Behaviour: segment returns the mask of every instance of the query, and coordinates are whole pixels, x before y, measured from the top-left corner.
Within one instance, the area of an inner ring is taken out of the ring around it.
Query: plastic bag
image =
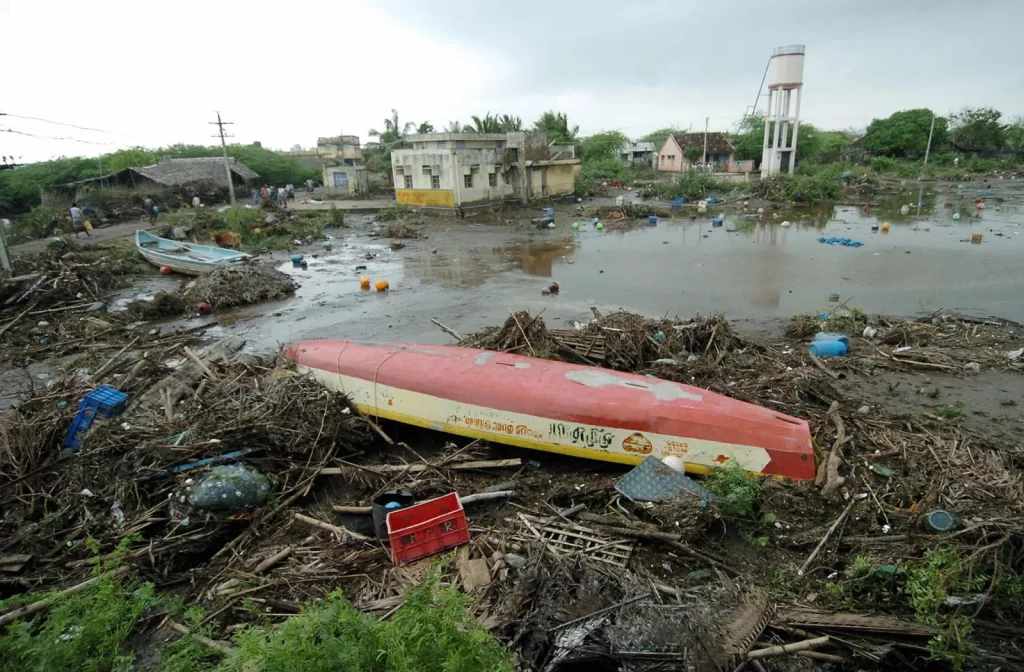
[[[271,488],[271,481],[267,476],[241,465],[220,465],[212,468],[207,474],[200,478],[192,488],[188,496],[189,502],[196,508],[214,511],[239,512],[256,508],[265,504],[269,496]]]

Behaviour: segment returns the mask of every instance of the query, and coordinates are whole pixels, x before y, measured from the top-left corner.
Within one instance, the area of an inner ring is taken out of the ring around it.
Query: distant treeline
[[[12,215],[25,212],[40,203],[40,188],[82,180],[118,172],[126,168],[153,165],[165,157],[180,158],[222,156],[222,148],[193,145],[173,145],[168,147],[154,149],[132,148],[92,158],[68,157],[28,165],[16,169],[0,171],[0,215]],[[320,180],[320,171],[303,167],[296,159],[265,149],[258,145],[229,145],[228,155],[258,173],[261,183],[283,185],[287,183],[300,184],[308,178]]]

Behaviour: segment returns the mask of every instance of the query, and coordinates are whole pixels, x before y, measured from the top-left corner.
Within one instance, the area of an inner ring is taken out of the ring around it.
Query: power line
[[[95,128],[80,126],[73,124],[62,122],[60,122],[34,117],[14,114],[4,113],[0,112],[0,116],[7,116],[14,118],[34,121],[73,128],[80,130],[90,131],[104,133],[114,135],[120,135],[124,137],[130,137],[121,133],[117,133]]]
[[[76,138],[64,137],[44,136],[16,130],[7,128],[9,129],[0,129],[0,132],[5,132],[41,139],[67,141],[71,141],[84,144],[97,145],[104,145],[108,146],[122,144],[124,143],[102,142],[98,142],[82,140]]]
[[[233,207],[236,203],[236,200],[233,186],[232,173],[228,158],[225,137],[234,137],[230,135],[225,136],[224,125],[233,125],[233,122],[223,122],[219,111],[217,111],[217,121],[208,123],[218,126],[220,140],[221,140],[223,152],[224,166],[226,172],[227,184],[230,200]]]

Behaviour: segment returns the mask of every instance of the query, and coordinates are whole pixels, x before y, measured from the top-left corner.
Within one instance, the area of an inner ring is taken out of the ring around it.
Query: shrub
[[[750,517],[754,512],[762,486],[761,480],[747,473],[736,462],[729,462],[726,466],[715,470],[704,480],[704,486],[720,499],[719,509],[725,516],[737,518]]]

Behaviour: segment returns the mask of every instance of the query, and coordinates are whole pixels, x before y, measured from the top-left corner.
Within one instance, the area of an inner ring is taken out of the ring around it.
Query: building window
[[[426,175],[430,175],[431,173],[431,167],[428,165],[424,165],[421,167],[422,173],[422,174]]]
[[[495,144],[495,148],[500,149],[504,147],[504,141],[496,141]]]
[[[466,141],[462,140],[458,140],[457,142],[456,140],[456,148],[465,148],[466,146]]]
[[[511,183],[510,175],[508,173],[504,173],[503,176],[504,182],[506,185],[510,185]]]
[[[447,142],[445,141],[438,141],[437,144],[437,148],[446,148],[447,146]]]
[[[473,188],[472,174],[468,174],[470,175],[464,175],[464,187],[467,188]]]
[[[495,173],[490,173],[488,177],[490,187],[496,187],[497,185],[497,174]]]
[[[510,163],[518,163],[518,148],[510,148]]]
[[[431,177],[431,188],[434,189],[439,189],[440,187],[440,177],[435,175]]]
[[[404,177],[404,184],[406,189],[412,189],[413,187],[413,180],[412,176],[408,175],[407,175],[405,176]]]
[[[426,143],[424,142],[418,142],[413,146],[417,149],[425,149],[426,147]]]

